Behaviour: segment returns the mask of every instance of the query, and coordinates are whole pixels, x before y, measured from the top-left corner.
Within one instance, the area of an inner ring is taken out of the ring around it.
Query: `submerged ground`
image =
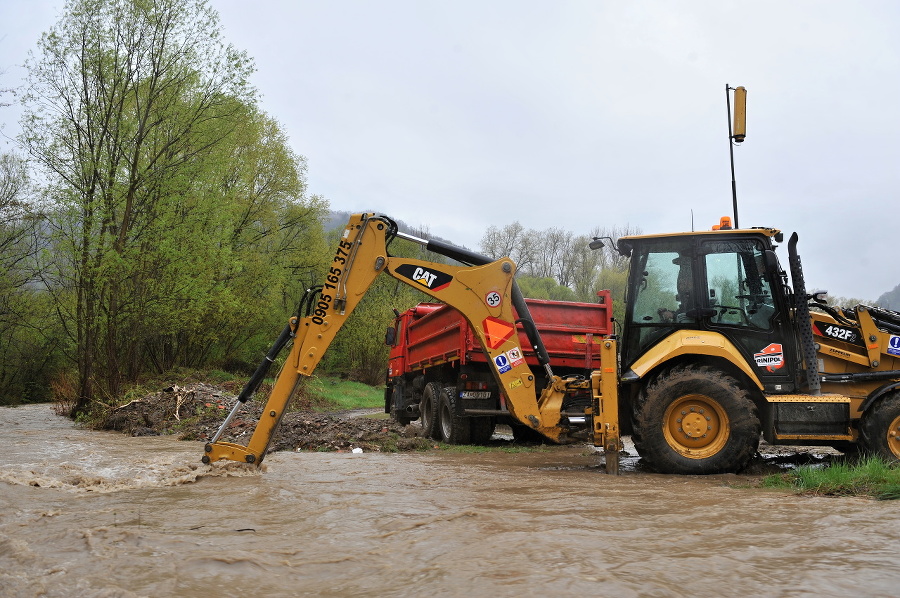
[[[404,426],[390,419],[378,409],[344,411],[327,413],[302,408],[286,412],[269,451],[349,451],[360,448],[365,452],[396,452],[436,450],[447,446],[423,437],[421,428],[415,423]],[[200,382],[181,386],[175,385],[133,401],[110,412],[100,423],[100,429],[120,431],[132,436],[175,435],[180,439],[206,441],[212,438],[237,401],[236,396],[227,387]],[[763,442],[758,455],[742,473],[753,475],[775,473],[794,466],[827,462],[841,454],[828,448],[771,446]],[[263,410],[262,401],[248,401],[224,430],[222,440],[247,445]],[[621,457],[626,468],[641,470],[640,460],[627,437]],[[501,447],[526,444],[512,441],[512,435],[494,434],[488,446]]]

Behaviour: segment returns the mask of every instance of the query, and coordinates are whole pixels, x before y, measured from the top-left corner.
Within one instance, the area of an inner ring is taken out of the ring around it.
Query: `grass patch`
[[[789,489],[801,494],[836,496],[869,496],[881,500],[889,500],[900,499],[900,467],[895,463],[889,463],[877,457],[864,457],[857,461],[845,461],[833,463],[829,466],[820,468],[804,466],[790,472],[768,476],[762,480],[761,487]]]
[[[303,391],[316,399],[317,410],[323,411],[374,408],[384,408],[384,389],[334,377],[324,377],[314,376],[307,381]],[[329,407],[323,408],[323,404]]]

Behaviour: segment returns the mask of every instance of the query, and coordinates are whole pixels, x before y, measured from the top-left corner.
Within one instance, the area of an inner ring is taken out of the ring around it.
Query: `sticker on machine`
[[[900,336],[895,335],[891,335],[888,343],[887,352],[888,354],[900,356]]]
[[[524,362],[524,358],[520,349],[518,348],[514,348],[506,352],[506,354],[512,367],[516,367]]]
[[[488,316],[481,323],[487,346],[491,349],[498,349],[515,333],[516,329],[514,324],[501,319]]]
[[[494,308],[500,306],[502,302],[502,298],[500,294],[495,291],[490,291],[485,297],[485,303],[490,307]]]
[[[511,367],[509,360],[505,354],[500,354],[494,358],[494,362],[499,374],[502,374],[510,371]]]
[[[754,354],[754,358],[758,367],[765,367],[768,371],[772,372],[784,366],[784,357],[782,344],[772,343],[759,352]]]
[[[402,264],[395,268],[395,272],[412,281],[433,291],[440,291],[446,288],[454,278],[451,275],[434,269],[427,269],[415,264]]]

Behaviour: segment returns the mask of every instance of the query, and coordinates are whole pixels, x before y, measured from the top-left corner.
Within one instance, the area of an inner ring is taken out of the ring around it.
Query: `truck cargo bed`
[[[589,303],[526,299],[533,319],[546,347],[553,366],[590,369],[599,365],[600,353],[598,339],[612,333],[611,305],[608,292],[601,292],[601,303]],[[469,324],[458,311],[446,305],[423,303],[414,308],[415,312],[407,330],[407,370],[424,369],[447,361],[459,360],[461,364],[473,362],[485,362],[486,358]],[[538,365],[537,359],[521,324],[517,324],[520,341],[527,361],[530,365]]]

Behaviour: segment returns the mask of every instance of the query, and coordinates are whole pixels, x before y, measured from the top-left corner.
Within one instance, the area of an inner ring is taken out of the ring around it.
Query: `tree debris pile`
[[[237,400],[236,396],[221,387],[203,383],[193,383],[186,386],[174,386],[132,401],[111,411],[100,424],[101,429],[119,431],[135,436],[177,434],[181,440],[208,440],[212,438]],[[349,451],[356,448],[366,451],[394,452],[432,449],[434,442],[420,436],[421,430],[415,426],[402,426],[392,420],[352,417],[348,413],[326,414],[309,411],[288,411],[283,418],[269,450]],[[224,432],[221,440],[247,445],[261,414],[263,403],[249,400],[240,410]]]

